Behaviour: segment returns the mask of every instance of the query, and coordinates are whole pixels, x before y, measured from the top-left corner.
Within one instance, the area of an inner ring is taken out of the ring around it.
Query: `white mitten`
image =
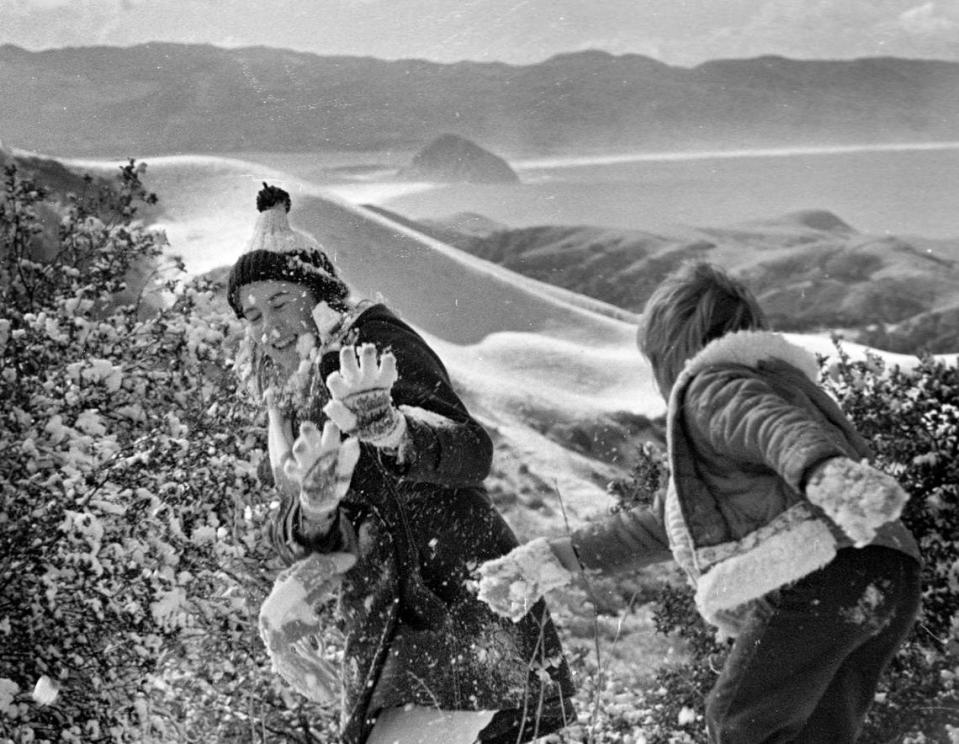
[[[314,554],[295,564],[278,576],[272,591],[261,607],[259,615],[259,631],[272,662],[274,671],[299,693],[316,702],[328,702],[338,697],[339,675],[335,665],[323,656],[320,622],[313,609],[316,604],[326,599],[338,588],[343,574],[354,565],[356,557],[348,553]]]
[[[894,478],[871,466],[865,461],[859,462],[843,457],[836,457],[825,461],[814,469],[806,485],[805,493],[810,502],[816,505],[852,539],[856,547],[862,547],[871,541],[880,527],[899,518],[903,508],[908,499],[908,495]]]
[[[345,346],[340,350],[340,369],[331,373],[326,380],[332,399],[324,408],[324,412],[345,432],[352,434],[362,441],[370,443],[379,448],[397,449],[406,435],[406,420],[392,403],[391,388],[397,379],[396,360],[392,353],[385,351],[377,362],[377,350],[373,344],[364,344],[359,347]]]
[[[510,619],[515,622],[522,618],[539,598],[552,589],[568,585],[574,576],[559,560],[546,538],[538,538],[514,549],[502,557],[488,561],[479,567],[478,597],[499,615]]]
[[[326,421],[322,434],[312,421],[300,424],[300,433],[293,445],[291,453],[284,460],[284,475],[299,484],[299,497],[304,520],[303,531],[308,534],[315,531],[321,531],[327,527],[339,502],[348,491],[353,472],[360,455],[359,442],[353,437],[341,441],[339,428],[332,422]]]

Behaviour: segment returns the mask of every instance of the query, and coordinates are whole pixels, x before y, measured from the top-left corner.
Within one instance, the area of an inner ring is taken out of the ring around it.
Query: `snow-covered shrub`
[[[42,187],[7,167],[0,199],[0,450],[0,742],[67,741],[85,742],[268,741],[274,732],[296,732],[295,741],[324,741],[332,716],[304,709],[272,676],[256,630],[256,611],[274,579],[266,533],[272,495],[260,486],[254,473],[264,445],[235,389],[230,357],[235,322],[213,302],[212,287],[200,280],[182,285],[177,269],[160,288],[168,301],[143,312],[144,285],[131,294],[127,280],[161,265],[162,236],[139,224],[136,208],[156,201],[141,185],[142,164],[122,165],[116,187],[107,188],[88,179],[86,193],[59,195],[62,218],[57,246],[37,246],[43,235],[36,213],[56,201]]]
[[[707,740],[703,715],[705,697],[715,681],[728,649],[728,644],[717,640],[715,632],[700,616],[695,605],[692,590],[687,586],[680,570],[675,567],[671,581],[663,581],[655,592],[653,601],[655,626],[659,633],[674,635],[683,641],[687,654],[686,661],[665,666],[657,671],[653,685],[637,697],[636,705],[642,708],[643,733],[646,744],[705,744]],[[662,495],[668,478],[668,465],[664,451],[655,444],[647,442],[640,446],[639,458],[628,479],[612,482],[608,490],[618,500],[615,510],[650,506],[657,494]]]
[[[867,744],[894,741],[919,741],[951,743],[949,730],[959,726],[959,373],[958,358],[949,363],[924,355],[913,370],[887,366],[879,356],[870,356],[864,361],[852,362],[838,344],[835,359],[826,360],[824,382],[875,450],[879,466],[897,478],[910,495],[902,519],[919,541],[923,559],[923,604],[920,617],[909,639],[884,676],[861,740]]]

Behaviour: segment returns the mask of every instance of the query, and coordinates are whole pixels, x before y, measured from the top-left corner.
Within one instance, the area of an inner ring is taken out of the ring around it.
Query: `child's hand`
[[[325,379],[333,399],[322,409],[342,430],[355,436],[361,441],[387,449],[397,449],[406,435],[406,420],[394,405],[390,391],[397,379],[396,358],[388,350],[376,361],[376,347],[372,344],[364,344],[358,348],[346,345],[340,351],[340,368]]]
[[[301,423],[299,436],[294,443],[290,454],[285,458],[283,470],[285,475],[299,485],[299,495],[303,517],[307,523],[305,527],[309,532],[309,524],[317,525],[329,523],[331,515],[349,488],[353,472],[360,455],[359,442],[351,437],[341,442],[339,429],[332,421],[326,421],[322,434],[312,422]]]
[[[338,588],[343,574],[353,566],[356,559],[351,553],[319,554],[314,553],[280,574],[271,593],[261,607],[259,615],[259,630],[276,672],[299,693],[316,702],[327,702],[338,698],[339,678],[336,665],[323,656],[323,646],[320,638],[321,624],[313,609],[316,604],[324,600]]]
[[[324,408],[324,412],[344,431],[379,448],[397,449],[406,434],[406,420],[393,404],[390,390],[397,379],[396,360],[392,353],[386,351],[377,362],[377,350],[373,344],[364,344],[358,348],[345,345],[340,351],[340,369],[331,373],[326,380],[332,399]]]
[[[514,549],[506,555],[482,564],[479,570],[478,598],[489,605],[494,612],[515,622],[521,619],[541,596],[552,589],[567,585],[572,580],[572,574],[558,559],[546,538],[538,538]]]
[[[806,495],[810,502],[816,505],[852,539],[856,547],[862,547],[871,541],[880,527],[899,518],[908,496],[895,478],[873,467],[866,462],[859,462],[843,457],[837,457],[825,461],[814,469],[807,483]]]

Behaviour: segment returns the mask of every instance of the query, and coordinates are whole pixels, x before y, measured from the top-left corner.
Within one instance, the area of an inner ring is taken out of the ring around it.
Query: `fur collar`
[[[818,380],[819,366],[814,355],[806,350],[788,341],[780,334],[767,331],[737,331],[723,336],[711,342],[686,363],[674,390],[680,386],[680,382],[712,365],[733,363],[756,368],[760,362],[767,360],[781,360],[797,368],[813,382]]]

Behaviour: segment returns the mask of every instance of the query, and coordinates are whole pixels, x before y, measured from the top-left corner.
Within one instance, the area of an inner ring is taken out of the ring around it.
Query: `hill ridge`
[[[782,145],[959,141],[959,62],[889,58],[825,61],[766,57],[708,62],[691,68],[673,67],[644,56],[585,51],[562,54],[529,66],[486,62],[439,63],[422,60],[381,60],[371,57],[331,56],[266,47],[232,48],[159,42],[128,47],[83,47],[30,51],[9,44],[0,47],[0,95],[5,104],[0,120],[0,133],[9,145],[65,156],[141,157],[181,153],[233,153],[246,151],[383,150],[416,151],[441,133],[452,132],[501,154],[602,151],[657,151]],[[103,141],[103,130],[111,131],[109,145]]]

